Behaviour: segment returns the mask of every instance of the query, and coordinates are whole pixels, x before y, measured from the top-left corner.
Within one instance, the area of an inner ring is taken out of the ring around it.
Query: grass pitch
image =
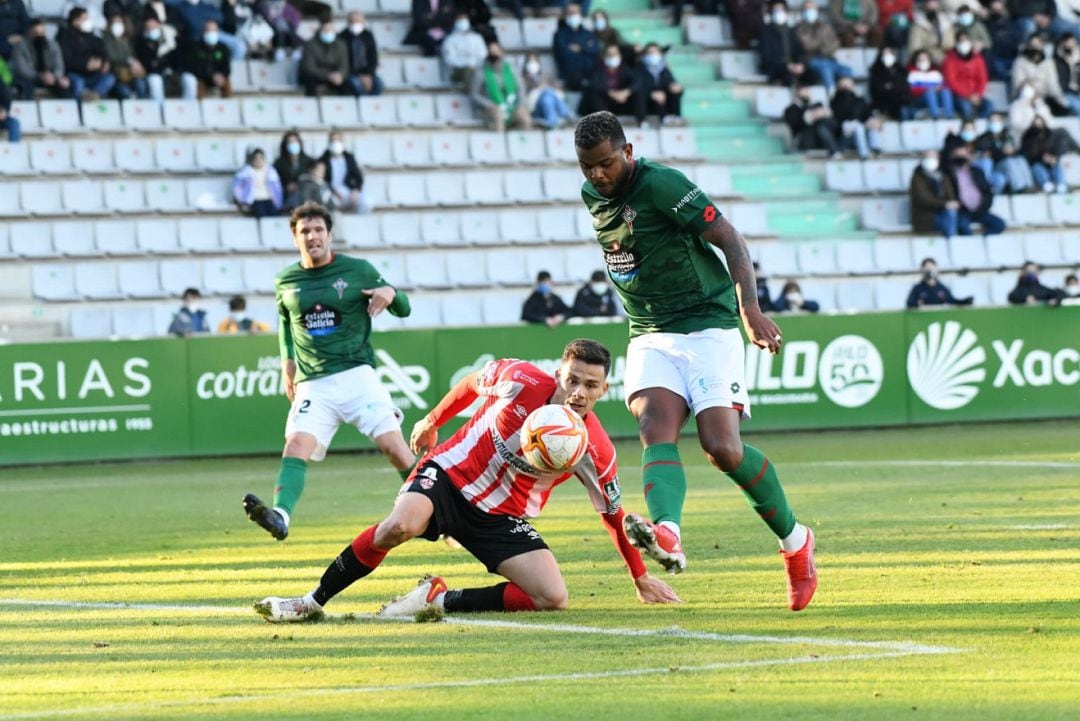
[[[782,566],[773,540],[728,480],[707,468],[690,440],[682,444],[691,479],[683,535],[691,567],[671,581],[685,601],[680,606],[644,607],[636,602],[629,579],[581,488],[571,481],[556,491],[537,525],[560,561],[571,593],[571,610],[560,614],[485,614],[423,624],[377,621],[366,616],[428,572],[440,573],[454,588],[495,582],[465,552],[417,540],[393,552],[378,571],[336,598],[322,624],[268,626],[250,610],[265,595],[297,595],[311,589],[327,564],[359,530],[383,517],[393,500],[398,478],[373,456],[338,456],[314,466],[288,542],[278,544],[244,518],[239,501],[246,490],[269,496],[277,464],[272,457],[0,470],[0,721],[18,718],[160,719],[545,719],[980,719],[1076,719],[1080,693],[1080,421],[1046,423],[860,432],[755,435],[750,439],[774,460],[798,516],[816,530],[821,584],[812,606],[797,615],[786,610]],[[622,443],[624,503],[642,511],[638,446]]]

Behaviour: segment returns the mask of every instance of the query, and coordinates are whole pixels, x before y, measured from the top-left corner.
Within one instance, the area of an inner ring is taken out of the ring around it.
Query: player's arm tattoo
[[[726,258],[729,274],[734,282],[740,308],[744,309],[758,306],[755,274],[745,239],[724,216],[720,216],[706,228],[702,235],[703,239],[721,250]]]

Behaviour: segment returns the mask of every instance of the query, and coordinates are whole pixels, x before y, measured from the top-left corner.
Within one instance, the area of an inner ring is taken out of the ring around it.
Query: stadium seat
[[[393,147],[389,137],[381,134],[364,133],[357,136],[354,141],[353,150],[359,164],[365,168],[395,168],[396,164],[393,157]]]
[[[298,61],[288,59],[277,62],[248,61],[248,69],[251,85],[265,92],[295,92],[298,85]]]
[[[546,203],[548,199],[544,192],[542,184],[542,175],[534,169],[527,170],[511,170],[501,173],[504,186],[504,195],[508,200],[519,203]]]
[[[338,96],[324,96],[318,100],[319,107],[322,123],[327,126],[342,128],[354,128],[360,126],[359,106],[354,98]]]
[[[732,224],[745,235],[752,236],[768,236],[773,235],[768,226],[765,205],[760,203],[732,203],[727,210],[727,214]]]
[[[1008,195],[999,195],[994,198],[990,208],[991,213],[997,215],[1006,221],[1007,225],[1013,226],[1017,224],[1013,216],[1013,207]]]
[[[373,33],[380,48],[404,48],[404,39],[409,28],[409,23],[408,19],[393,18],[395,19],[383,19],[373,23],[369,23],[369,28]]]
[[[269,216],[257,219],[261,247],[265,249],[291,252],[295,251],[292,234],[288,226],[288,218],[277,216]]]
[[[194,140],[194,148],[195,164],[200,170],[222,172],[234,172],[239,168],[234,160],[235,150],[231,139],[220,137],[199,137]]]
[[[165,126],[177,130],[195,130],[203,128],[203,124],[201,107],[198,100],[174,99],[165,99],[162,105],[163,121]]]
[[[384,246],[377,216],[369,214],[365,215],[343,214],[334,228],[335,239],[344,241],[346,248],[380,248]]]
[[[404,257],[398,253],[383,252],[385,253],[369,254],[366,258],[376,269],[388,283],[396,287],[410,288],[411,286],[405,273]]]
[[[544,143],[544,137],[542,131],[510,131],[507,135],[506,143],[509,159],[519,163],[547,163],[548,159]]]
[[[17,184],[23,210],[36,215],[57,215],[62,214],[61,196],[56,192],[56,186],[54,182],[24,181]]]
[[[474,127],[483,124],[475,115],[471,101],[466,95],[453,94],[440,94],[435,97],[437,119],[447,124],[455,126]]]
[[[481,297],[483,316],[483,322],[488,326],[520,325],[521,308],[525,298],[519,289],[511,290],[497,290],[485,292]]]
[[[138,255],[142,253],[136,241],[136,226],[134,221],[128,220],[100,220],[94,223],[94,232],[95,244],[99,252],[111,256]]]
[[[403,57],[390,55],[384,53],[380,55],[379,62],[380,64],[378,74],[387,90],[402,90],[407,88],[404,79]]]
[[[834,243],[830,241],[809,241],[805,240],[799,242],[795,248],[798,266],[802,272],[817,275],[830,275],[836,273],[838,269],[836,261]]]
[[[1008,294],[1016,287],[1018,280],[1018,270],[1013,270],[1009,269],[995,274],[990,277],[990,302],[994,305],[1008,305]]]
[[[323,129],[324,124],[321,118],[319,100],[315,98],[303,97],[282,97],[280,102],[282,126],[290,128],[313,129]]]
[[[578,240],[587,240],[592,242],[596,242],[596,232],[593,223],[593,219],[590,213],[583,207],[581,207],[575,210],[576,227]]]
[[[508,286],[518,286],[531,284],[533,277],[527,272],[524,260],[524,255],[520,249],[497,249],[487,252],[487,260],[488,276],[493,284]],[[520,303],[524,298],[518,301],[517,307],[520,311]]]
[[[143,251],[155,254],[166,254],[183,252],[178,243],[177,224],[171,220],[157,220],[141,219],[136,221],[136,241],[139,248]]]
[[[791,91],[785,87],[768,86],[755,89],[755,110],[758,115],[773,119],[780,119],[791,101]]]
[[[240,217],[226,217],[218,219],[218,234],[219,240],[224,249],[239,252],[248,252],[255,251],[260,248],[259,227],[255,219]]]
[[[128,99],[121,104],[121,113],[123,126],[131,130],[159,130],[163,127],[162,112],[162,105],[157,101],[149,99],[144,100],[136,99]]]
[[[51,235],[55,252],[61,255],[71,257],[101,255],[94,243],[94,230],[92,224],[81,221],[57,221],[52,224]]]
[[[577,159],[573,133],[573,131],[567,130],[551,130],[546,132],[545,137],[545,147],[547,156],[551,161],[570,162],[577,163]]]
[[[425,185],[420,175],[413,173],[398,173],[385,176],[387,202],[391,205],[403,207],[426,207],[430,205],[426,192]]]
[[[773,277],[798,275],[799,270],[796,251],[797,243],[784,241],[765,241],[753,243],[756,253],[756,258],[762,271],[766,276]]]
[[[583,178],[579,170],[568,168],[546,168],[542,172],[544,190],[549,199],[554,201],[581,202],[581,189],[583,182]]]
[[[285,259],[278,257],[246,257],[241,260],[243,280],[243,284],[247,292],[266,294],[275,294],[274,281],[277,274],[289,264]]]
[[[121,113],[120,100],[101,99],[93,102],[83,102],[82,107],[82,123],[85,128],[102,131],[120,131],[124,129]]]
[[[118,286],[115,265],[108,263],[88,262],[90,263],[78,263],[74,265],[75,288],[78,295],[84,298],[99,300],[110,299],[116,299],[124,297]]]
[[[142,181],[124,179],[103,181],[104,204],[109,209],[115,212],[126,213],[138,213],[145,212],[148,208],[145,198],[144,186]]]
[[[723,43],[724,38],[721,29],[720,18],[716,16],[700,15],[689,16],[684,21],[687,42],[691,44],[706,47],[720,47]]]
[[[158,266],[157,262],[140,260],[116,263],[118,287],[121,293],[125,296],[133,298],[148,298],[161,297],[163,293],[160,283]]]
[[[39,105],[39,113],[41,125],[45,129],[60,132],[81,131],[81,125],[78,104],[73,100],[40,100]]]
[[[449,132],[434,133],[430,136],[431,154],[434,163],[445,166],[473,166],[474,164],[470,156],[468,138],[464,134]]]
[[[252,83],[247,61],[240,59],[232,59],[230,63],[230,73],[229,77],[232,90],[238,95],[242,95],[258,90]]]
[[[101,183],[93,180],[74,180],[61,183],[61,195],[65,210],[77,214],[94,214],[104,212],[105,208]]]
[[[159,274],[162,290],[166,296],[175,297],[180,297],[185,289],[190,287],[199,288],[205,288],[202,279],[202,263],[198,260],[185,258],[177,259],[162,260],[159,265]]]
[[[498,244],[500,240],[496,215],[490,211],[466,211],[460,214],[460,224],[462,240],[467,243],[479,245],[489,245]]]
[[[445,295],[442,299],[442,327],[475,326],[483,323],[483,312],[481,298],[473,294],[464,294],[457,293]]]
[[[203,289],[210,293],[227,295],[232,294],[239,294],[247,292],[244,281],[243,266],[240,260],[226,258],[210,259],[203,261]]]
[[[420,237],[425,244],[440,246],[455,246],[461,244],[459,225],[459,219],[456,214],[439,211],[420,213]]]
[[[209,218],[181,218],[178,223],[178,241],[180,248],[186,251],[196,253],[213,253],[222,252],[223,249],[219,241],[217,220]]]
[[[863,227],[888,232],[910,230],[910,202],[908,198],[877,198],[863,201],[861,208],[861,220]]]
[[[934,121],[929,120],[923,121],[914,121],[901,122],[900,127],[901,139],[904,149],[909,152],[919,152],[938,148],[940,144],[936,136]]]
[[[551,241],[574,241],[579,240],[575,225],[575,214],[567,208],[542,208],[537,212],[538,226],[538,233],[541,239]]]
[[[863,177],[863,164],[856,160],[828,160],[825,167],[825,182],[827,190],[849,193],[862,193],[870,187]]]
[[[191,140],[181,137],[159,138],[154,145],[157,169],[173,172],[191,172],[198,169],[194,144]]]
[[[1015,234],[1003,234],[990,236],[985,239],[988,261],[991,267],[998,268],[1019,268],[1027,260],[1021,239]]]
[[[464,172],[465,190],[466,200],[472,203],[495,205],[505,204],[506,200],[503,187],[503,175],[501,171],[481,170]]]
[[[526,45],[521,23],[518,19],[502,17],[504,18],[493,18],[490,23],[496,34],[503,48],[508,51],[517,51],[525,49]]]
[[[850,48],[839,48],[836,52],[834,57],[840,63],[849,67],[852,71],[852,76],[856,79],[865,79],[868,75],[868,67],[863,48],[855,47]]]
[[[445,256],[446,270],[448,278],[451,282],[461,287],[487,287],[491,282],[487,273],[487,253],[480,251],[465,250],[448,252]]]
[[[869,274],[876,271],[873,253],[873,242],[869,240],[841,240],[836,243],[835,250],[838,271],[847,274]]]
[[[412,56],[405,58],[403,66],[405,82],[407,86],[425,89],[432,89],[441,88],[446,84],[442,76],[441,64],[438,58],[432,58]]]
[[[916,269],[916,263],[912,257],[911,248],[908,238],[882,237],[873,240],[875,266],[880,272],[887,273],[901,272],[910,273]]]
[[[145,196],[147,206],[152,209],[164,212],[181,212],[188,209],[188,204],[185,185],[183,181],[169,177],[161,177],[145,181]]]
[[[220,130],[237,130],[245,127],[241,119],[240,102],[237,98],[204,98],[200,103],[204,127]]]
[[[526,18],[522,21],[523,41],[527,48],[541,49],[546,52],[551,49],[558,22],[555,18],[543,17]]]
[[[962,123],[960,119],[940,119],[934,121],[934,129],[935,147],[940,148],[943,144],[946,137],[949,133],[959,134]]]
[[[1030,194],[1015,195],[1011,196],[1012,222],[1018,225],[1055,225],[1055,220],[1051,218],[1047,203],[1047,196],[1040,194]]]
[[[9,258],[14,257],[10,244],[9,229],[8,224],[0,224],[0,258]]]
[[[891,278],[889,279],[880,279],[874,282],[873,287],[876,308],[880,310],[898,310],[906,307],[906,301],[915,280],[904,278]]]
[[[534,280],[540,272],[545,271],[551,273],[556,283],[566,282],[567,272],[565,265],[565,254],[561,252],[554,252],[549,248],[532,248],[525,251],[525,270],[530,283]]]
[[[1023,244],[1025,258],[1044,266],[1075,264],[1080,262],[1080,255],[1066,256],[1062,254],[1061,235],[1056,230],[1025,233]],[[1071,231],[1066,235],[1072,235]]]
[[[57,254],[52,242],[51,232],[52,232],[51,224],[23,223],[13,223],[8,226],[11,252],[14,255],[29,258],[46,258],[53,257]]]
[[[281,103],[279,99],[275,97],[263,95],[263,96],[243,98],[240,103],[241,118],[243,127],[251,129],[277,129],[283,126]],[[291,127],[295,124],[290,116],[287,126]]]
[[[153,143],[148,140],[134,138],[117,140],[113,144],[114,163],[117,168],[124,171],[137,173],[148,172],[154,172],[158,169],[155,157],[155,148]]]
[[[498,221],[500,236],[506,242],[514,244],[533,244],[543,242],[538,232],[536,211],[529,209],[498,210]]]
[[[25,134],[31,134],[39,132],[42,130],[38,106],[35,101],[20,101],[16,100],[11,103],[11,115],[20,121],[22,132]]]
[[[478,131],[470,134],[469,139],[470,156],[476,162],[482,164],[508,164],[509,160],[505,133]]]
[[[908,188],[910,177],[902,174],[900,163],[897,159],[882,158],[867,161],[862,164],[863,175],[862,182],[863,186],[866,190],[886,192],[901,192]]]
[[[33,169],[41,173],[50,174],[62,174],[69,173],[73,170],[70,147],[66,140],[54,139],[38,140],[30,143],[30,162]]]
[[[407,94],[397,96],[397,114],[398,120],[401,124],[413,127],[437,127],[443,124],[437,117],[434,97],[430,94]]]
[[[875,308],[873,284],[865,281],[837,282],[835,297],[836,309],[840,311],[869,311]]]
[[[728,197],[734,195],[729,167],[722,165],[709,164],[698,166],[694,175],[696,184],[712,199]]]
[[[107,308],[97,307],[78,307],[72,309],[69,318],[69,328],[71,337],[78,339],[85,339],[106,338],[112,335],[112,314]]]
[[[0,144],[0,176],[5,176],[27,174],[31,171],[29,152],[29,143],[6,143]]]
[[[1065,181],[1071,188],[1080,185],[1080,155],[1070,153],[1063,156],[1060,161],[1065,177]]]
[[[594,242],[586,245],[579,244],[566,248],[564,252],[566,276],[566,280],[578,283],[583,283],[589,280],[593,272],[603,269],[604,264],[602,252]]]
[[[433,164],[430,152],[430,142],[425,138],[412,133],[408,134],[397,134],[392,137],[393,158],[400,165],[408,167],[425,167]]]
[[[424,244],[420,234],[419,216],[416,212],[383,213],[379,218],[384,247],[392,245],[396,247],[409,246],[420,246]]]
[[[953,237],[949,242],[950,256],[952,263],[952,267],[959,269],[982,269],[992,267],[987,257],[984,240],[981,236],[973,235],[974,236]],[[916,258],[921,260],[922,256],[916,254]]]
[[[397,105],[393,97],[388,95],[364,96],[359,98],[359,113],[361,124],[367,127],[385,128],[398,126]]]
[[[44,265],[39,264],[31,267],[31,286],[34,297],[44,300],[61,301],[78,299],[78,294],[75,289],[74,269],[71,265],[50,264]]]
[[[441,295],[434,293],[421,292],[410,295],[412,309],[408,317],[400,319],[401,327],[406,328],[427,328],[442,327],[443,321]]]
[[[880,135],[881,147],[882,152],[886,154],[898,154],[904,152],[904,147],[901,140],[900,133],[900,123],[893,121],[887,121],[883,123]]]
[[[142,306],[131,306],[120,304],[112,306],[112,322],[114,335],[122,337],[139,338],[151,337],[159,335],[155,322],[153,309]]]
[[[837,310],[836,301],[835,282],[831,280],[826,280],[806,278],[798,281],[804,298],[818,302],[821,312],[831,312]]]
[[[968,297],[972,297],[975,306],[985,306],[997,304],[992,299],[987,276],[976,273],[945,277],[942,281],[957,299],[962,299]]]
[[[15,192],[5,192],[0,194],[0,217],[22,217],[25,213],[22,207],[19,193]],[[4,227],[1,222],[0,227]]]
[[[427,251],[423,253],[410,253],[405,256],[405,274],[411,286],[422,288],[451,288],[454,284],[448,276],[445,259],[442,253]]]
[[[461,205],[466,203],[465,188],[465,177],[463,173],[442,171],[438,173],[428,173],[425,180],[428,197],[432,204],[443,206]]]
[[[1080,225],[1080,195],[1074,194],[1057,194],[1049,197],[1049,203],[1050,215],[1052,219],[1065,225]]]
[[[925,257],[933,258],[940,269],[950,269],[958,266],[954,262],[950,253],[950,243],[943,237],[917,237],[910,240],[911,253],[914,263],[920,264]],[[975,243],[981,242],[981,238],[976,236],[962,238],[958,237],[952,240],[969,240]]]
[[[73,167],[78,170],[88,173],[107,173],[116,171],[116,167],[113,161],[111,144],[99,138],[93,139],[75,139],[71,141],[70,147]]]
[[[659,143],[661,156],[667,158],[686,159],[699,157],[693,128],[660,128],[659,133]]]
[[[625,131],[627,141],[633,145],[634,153],[635,157],[643,157],[651,159],[660,157],[660,150],[658,134],[656,130],[651,128],[627,128]]]
[[[728,79],[757,82],[766,80],[764,76],[758,72],[757,52],[733,50],[735,51],[721,51],[720,56],[719,68],[721,77]]]

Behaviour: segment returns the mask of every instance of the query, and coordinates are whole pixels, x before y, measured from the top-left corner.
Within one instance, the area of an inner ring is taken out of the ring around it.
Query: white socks
[[[782,550],[789,553],[801,550],[807,541],[807,528],[801,524],[796,523],[792,531],[787,537],[780,539],[780,543]]]
[[[669,530],[678,538],[681,539],[681,532],[680,528],[678,524],[672,521],[660,521],[657,525],[666,527]]]
[[[289,513],[280,507],[274,507],[273,510],[280,515],[284,522],[287,528],[290,524],[290,517]]]

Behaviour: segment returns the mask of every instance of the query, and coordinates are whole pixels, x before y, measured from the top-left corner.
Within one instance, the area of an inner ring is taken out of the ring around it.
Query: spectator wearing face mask
[[[883,47],[898,48],[906,48],[908,43],[911,22],[913,15],[913,0],[876,0],[879,26],[883,34]]]
[[[229,315],[219,323],[217,330],[218,334],[263,333],[271,331],[270,325],[249,317],[246,311],[246,299],[241,296],[234,296],[228,301]]]
[[[982,55],[975,51],[970,35],[965,29],[956,33],[956,46],[947,53],[942,69],[945,85],[953,94],[956,107],[963,118],[987,118],[993,110],[992,102],[985,97],[989,79],[987,69]]]
[[[973,297],[958,299],[954,297],[949,288],[940,282],[936,261],[932,258],[924,258],[921,264],[921,278],[912,288],[906,302],[906,308],[913,309],[931,306],[953,305],[964,306],[973,304]]]
[[[909,119],[911,100],[906,68],[899,62],[899,51],[894,47],[882,47],[869,71],[869,86],[872,109],[891,120]]]
[[[645,46],[637,71],[637,88],[644,105],[644,110],[637,104],[635,115],[640,112],[639,122],[643,122],[645,115],[656,115],[662,125],[686,125],[681,115],[681,102],[684,88],[676,80],[666,64],[663,52],[656,43],[650,43]]]
[[[222,30],[225,19],[221,11],[217,6],[206,0],[182,0],[182,1],[168,4],[171,12],[170,19],[174,16],[183,38],[183,45],[190,47],[199,47],[205,35],[207,23],[213,22],[217,33],[218,41],[227,47],[232,59],[240,60],[246,56],[246,48],[242,41],[233,34]]]
[[[854,47],[858,42],[868,47],[879,47],[884,34],[878,22],[879,10],[876,0],[829,0],[829,17],[839,36],[841,44],[845,47]]]
[[[1041,284],[1038,277],[1040,269],[1037,264],[1027,261],[1021,269],[1016,286],[1008,295],[1008,303],[1016,305],[1034,305],[1042,303],[1052,306],[1058,306],[1066,296],[1064,290],[1051,288]]]
[[[993,201],[993,192],[987,179],[980,168],[972,164],[970,153],[966,144],[954,148],[949,156],[949,166],[946,170],[956,194],[958,205],[956,216],[956,234],[965,236],[972,234],[972,223],[980,224],[984,236],[999,234],[1005,231],[1006,225],[1005,220],[989,212]]]
[[[994,45],[993,39],[987,27],[979,15],[986,15],[986,10],[980,5],[976,3],[974,7],[965,3],[961,3],[954,14],[955,20],[955,32],[965,31],[972,43],[975,53],[983,53],[985,60],[985,55]]]
[[[1016,96],[1009,108],[1009,124],[1013,134],[1019,138],[1031,125],[1036,116],[1041,117],[1048,121],[1053,116],[1049,106],[1042,97],[1038,96],[1033,86],[1026,82],[1016,88]]]
[[[47,37],[45,23],[41,18],[35,18],[30,23],[28,33],[17,43],[13,47],[10,67],[13,73],[19,99],[28,100],[33,98],[35,89],[40,88],[47,91],[53,97],[63,97],[70,94],[70,82],[65,73],[63,53],[58,43],[54,40]]]
[[[818,78],[807,66],[807,56],[801,41],[794,28],[790,26],[788,7],[784,0],[774,0],[769,4],[771,22],[763,26],[759,40],[759,52],[761,69],[770,82],[786,86],[799,82],[811,84]]]
[[[531,129],[531,116],[526,109],[524,83],[519,73],[512,63],[505,61],[504,51],[498,43],[492,42],[487,47],[487,57],[478,71],[473,74],[470,89],[470,97],[486,117],[488,130],[501,132],[508,128]]]
[[[103,40],[107,60],[117,80],[114,92],[122,100],[135,96],[139,98],[149,98],[149,90],[144,67],[135,55],[131,29],[125,16],[118,14],[108,16],[107,23],[107,31]]]
[[[964,120],[958,132],[949,132],[946,136],[942,153],[942,157],[951,157],[955,148],[962,147],[966,149],[972,164],[980,169],[990,185],[991,191],[996,195],[1004,190],[1007,180],[1004,174],[994,170],[994,162],[991,156],[992,143],[981,142],[973,120]]]
[[[827,20],[822,18],[815,0],[807,0],[803,6],[800,22],[794,30],[806,54],[806,64],[819,78],[830,94],[834,88],[836,77],[843,72],[852,73],[851,69],[836,60],[835,54],[841,45],[832,26]]]
[[[201,43],[186,49],[183,54],[185,72],[182,81],[185,85],[195,85],[197,97],[202,99],[212,92],[218,92],[224,98],[232,97],[231,75],[231,57],[229,49],[221,42],[217,24],[213,21],[208,21],[205,25]]]
[[[379,56],[377,43],[373,33],[367,27],[363,13],[355,11],[349,14],[347,27],[339,34],[339,40],[344,43],[348,51],[349,67],[346,81],[355,96],[377,96],[383,92],[383,80],[378,76]]]
[[[135,42],[135,56],[145,69],[146,75],[147,90],[149,97],[159,102],[164,100],[166,92],[166,80],[174,76],[172,52],[175,48],[175,41],[170,45],[161,23],[154,14],[146,16],[142,23],[142,30]],[[193,100],[197,93],[197,86],[192,81],[185,89],[183,97]]]
[[[1034,35],[1027,42],[1021,56],[1016,59],[1012,71],[1012,87],[1017,88],[1027,85],[1033,89],[1036,96],[1045,101],[1053,109],[1063,110],[1068,109],[1075,115],[1080,111],[1080,97],[1072,104],[1065,96],[1060,85],[1057,67],[1054,59],[1046,55],[1042,38]]]
[[[483,64],[488,53],[488,48],[482,36],[472,29],[467,13],[459,12],[456,17],[452,31],[443,42],[441,50],[443,62],[452,81],[466,85],[470,83],[472,76]]]
[[[180,337],[189,337],[198,333],[208,333],[210,329],[207,323],[205,311],[200,308],[201,302],[201,292],[196,288],[187,288],[182,295],[182,307],[174,315],[168,330],[168,334]]]
[[[833,117],[840,128],[841,136],[848,145],[854,148],[860,159],[866,160],[871,153],[878,154],[882,151],[880,137],[881,121],[873,115],[873,110],[869,102],[855,92],[854,78],[843,73],[838,79],[837,87],[830,103]]]
[[[811,99],[809,86],[800,83],[796,90],[796,95],[792,103],[784,111],[783,118],[789,129],[797,149],[802,151],[813,150],[824,150],[831,156],[840,156],[840,147],[838,139],[838,126],[829,108]]]
[[[563,15],[553,39],[553,52],[559,78],[568,90],[582,91],[594,73],[601,47],[595,32],[584,27],[581,6],[575,3],[570,3],[565,6]]]
[[[1053,0],[1008,0],[1008,8],[1022,40],[1027,39],[1034,35],[1048,35],[1052,37],[1056,37],[1067,33],[1077,35],[1080,30],[1080,26],[1070,21],[1058,13],[1059,4]]]
[[[1026,159],[1020,152],[1019,144],[1010,131],[1002,113],[993,113],[989,119],[986,131],[975,140],[975,147],[979,158],[986,158],[980,166],[989,179],[995,194],[1000,194],[1006,187],[1013,193],[1023,192],[1035,186],[1030,166]],[[987,172],[986,162],[992,162],[992,172]]]
[[[1052,133],[1043,117],[1037,115],[1021,138],[1021,151],[1028,161],[1030,165],[1035,185],[1042,188],[1045,193],[1068,193],[1068,188],[1064,176],[1064,171],[1054,147]]]
[[[349,64],[348,50],[345,44],[338,39],[337,30],[333,22],[324,22],[320,28],[319,32],[304,45],[299,71],[299,80],[306,96],[313,97],[325,94],[342,95],[352,94],[352,89],[346,82],[348,76]]]
[[[819,303],[805,298],[798,283],[794,281],[789,281],[783,287],[779,296],[773,303],[773,311],[778,312],[798,312],[817,313],[820,309]]]
[[[646,106],[644,96],[640,95],[639,78],[634,69],[623,64],[621,54],[617,46],[609,46],[604,49],[603,64],[595,72],[589,83],[588,91],[583,95],[581,115],[605,110],[618,115],[634,115],[640,124],[644,119]]]
[[[522,76],[525,92],[525,108],[536,123],[547,129],[552,129],[576,123],[578,117],[566,103],[564,94],[544,75],[539,57],[536,53],[530,53],[526,58],[523,68]]]
[[[613,317],[617,315],[617,300],[604,272],[598,270],[591,275],[590,281],[580,288],[576,295],[572,311],[573,316],[582,318],[603,317]]]
[[[534,324],[545,324],[549,327],[554,327],[563,323],[572,311],[559,296],[554,292],[551,281],[552,277],[548,271],[540,271],[537,276],[535,288],[523,304],[521,320]]]
[[[279,146],[279,154],[274,163],[274,168],[277,173],[284,190],[284,208],[287,212],[304,202],[299,198],[299,187],[300,177],[308,172],[315,160],[304,152],[302,139],[297,131],[289,131],[284,134]]]
[[[346,151],[343,133],[339,131],[331,131],[327,149],[319,159],[327,168],[327,181],[333,193],[335,204],[339,209],[361,213],[370,213],[372,209],[371,203],[363,192],[364,177],[355,157],[351,152]]]
[[[908,53],[910,57],[921,51],[927,52],[933,65],[939,66],[944,60],[946,49],[955,45],[953,24],[946,14],[941,12],[938,0],[926,0],[922,10],[915,11],[908,39]]]
[[[985,53],[991,77],[996,80],[1009,82],[1011,75],[1011,69],[1023,41],[1019,30],[1009,16],[1004,0],[991,0],[988,4],[988,10],[982,21],[990,35],[992,44],[990,50]]]
[[[949,175],[941,170],[938,152],[931,150],[925,152],[921,163],[913,172],[909,187],[912,228],[917,233],[930,233],[937,232],[949,238],[956,234],[959,204],[953,182]]]
[[[1063,290],[1066,298],[1075,301],[1080,301],[1080,280],[1076,274],[1068,274],[1065,279],[1065,283]],[[1076,304],[1075,302],[1069,304]]]
[[[945,84],[944,75],[932,63],[930,54],[923,49],[914,54],[912,61],[908,68],[907,79],[912,100],[912,107],[916,109],[925,109],[933,119],[948,119],[955,115],[953,94]]]
[[[403,43],[409,45],[419,45],[425,56],[437,56],[441,44],[452,27],[455,19],[455,6],[453,0],[412,0],[411,13],[412,23]]]
[[[1068,106],[1075,114],[1076,108],[1080,106],[1080,44],[1075,36],[1069,35],[1060,36],[1054,52],[1054,60],[1060,86]]]
[[[637,48],[626,40],[617,29],[612,26],[608,14],[602,10],[597,10],[592,15],[592,27],[598,42],[598,47],[602,48],[612,45],[617,45],[621,50],[623,62],[631,66],[636,63],[639,46]]]
[[[116,77],[110,70],[102,39],[93,33],[93,22],[87,11],[81,7],[75,7],[69,12],[67,25],[58,33],[58,42],[63,54],[63,60],[73,97],[77,100],[93,100],[108,96],[116,84]]]

